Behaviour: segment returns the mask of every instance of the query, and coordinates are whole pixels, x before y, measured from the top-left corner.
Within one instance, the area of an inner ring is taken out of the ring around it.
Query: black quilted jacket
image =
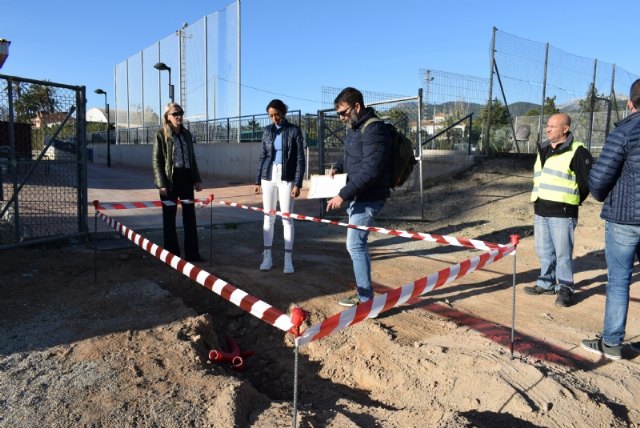
[[[302,184],[306,165],[305,161],[304,144],[302,133],[299,127],[290,123],[285,119],[282,126],[283,158],[283,168],[281,180],[289,182],[294,182],[295,187],[302,188]],[[276,126],[272,124],[264,128],[262,140],[262,145],[258,162],[255,184],[260,184],[260,180],[263,179],[270,181],[272,178],[272,164],[275,153],[273,145],[276,135]]]
[[[362,202],[367,201],[384,201],[390,196],[389,184],[390,180],[391,138],[387,131],[383,121],[377,121],[370,124],[362,132],[360,128],[368,119],[375,116],[373,109],[368,108],[366,114],[358,120],[352,129],[348,129],[345,141],[344,157],[338,161],[335,167],[338,171],[347,173],[347,184],[339,192],[340,197],[347,201],[354,200]]]

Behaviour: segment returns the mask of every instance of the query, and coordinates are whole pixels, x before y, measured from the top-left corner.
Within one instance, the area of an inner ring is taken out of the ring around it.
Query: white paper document
[[[320,198],[332,198],[337,195],[342,188],[346,185],[347,174],[335,174],[333,178],[329,175],[311,175],[311,183],[307,198],[309,199]]]

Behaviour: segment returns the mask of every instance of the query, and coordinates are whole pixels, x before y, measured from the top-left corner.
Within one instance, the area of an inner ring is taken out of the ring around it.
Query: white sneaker
[[[263,253],[263,260],[260,266],[260,270],[263,271],[267,271],[271,269],[273,265],[272,261],[271,250],[269,249],[265,249]]]
[[[294,273],[294,268],[292,262],[292,253],[290,252],[285,252],[284,265],[283,273],[288,274]]]

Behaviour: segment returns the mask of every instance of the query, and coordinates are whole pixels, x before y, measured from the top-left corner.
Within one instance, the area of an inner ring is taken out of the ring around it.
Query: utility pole
[[[187,102],[186,79],[186,38],[188,37],[186,33],[187,23],[183,23],[182,27],[175,32],[179,39],[180,72],[180,104],[183,111],[187,112]]]

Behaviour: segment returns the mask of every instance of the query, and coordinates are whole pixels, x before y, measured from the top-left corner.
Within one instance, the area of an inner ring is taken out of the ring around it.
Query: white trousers
[[[272,164],[272,180],[269,181],[262,179],[261,184],[263,207],[264,211],[276,210],[278,201],[280,205],[279,211],[292,213],[294,206],[294,199],[291,195],[294,183],[281,180],[282,172],[282,164]],[[264,214],[263,235],[264,247],[269,248],[272,246],[274,234],[274,228],[276,216]],[[291,251],[293,247],[294,237],[294,226],[293,219],[282,217],[285,251]]]

